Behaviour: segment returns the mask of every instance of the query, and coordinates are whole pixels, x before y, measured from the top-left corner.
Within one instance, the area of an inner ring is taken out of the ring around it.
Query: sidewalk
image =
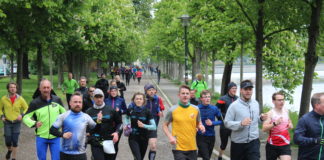
[[[167,79],[161,78],[160,83],[158,86],[159,92],[160,93],[164,96],[164,101],[172,104],[168,104],[172,106],[172,105],[177,104],[178,100],[178,86]],[[261,146],[260,148],[261,160],[265,160],[266,159],[265,154],[265,146],[268,134],[260,130],[260,136]],[[215,158],[217,157],[220,144],[219,132],[219,128],[217,125],[216,130],[216,140],[215,147],[213,153],[213,157]],[[231,159],[229,158],[230,152],[230,139],[229,142],[225,152],[226,157],[223,157],[223,159]],[[296,148],[291,148],[292,150],[292,159],[297,159],[298,149]],[[156,81],[157,81],[156,76],[151,76],[152,80],[155,84],[157,84]]]

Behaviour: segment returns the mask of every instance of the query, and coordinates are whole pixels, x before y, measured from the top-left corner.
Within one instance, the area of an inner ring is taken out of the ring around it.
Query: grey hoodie
[[[259,117],[259,105],[257,101],[255,100],[251,100],[247,102],[243,101],[240,97],[230,105],[226,113],[226,116],[224,121],[225,127],[231,129],[232,131],[231,138],[232,142],[237,143],[247,143],[251,142],[251,141],[259,138],[259,130],[258,125],[260,120]],[[252,121],[250,125],[248,126],[242,126],[240,122],[246,118],[250,118]]]

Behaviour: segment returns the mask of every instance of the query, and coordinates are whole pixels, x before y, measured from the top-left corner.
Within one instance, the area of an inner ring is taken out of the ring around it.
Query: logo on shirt
[[[193,113],[192,113],[188,116],[192,119],[194,119],[195,114]]]

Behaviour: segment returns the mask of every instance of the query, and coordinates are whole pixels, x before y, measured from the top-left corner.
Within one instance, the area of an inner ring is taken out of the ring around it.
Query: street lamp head
[[[189,26],[190,21],[191,17],[189,15],[185,14],[186,15],[182,15],[182,16],[178,18],[181,19],[182,25],[186,27]]]

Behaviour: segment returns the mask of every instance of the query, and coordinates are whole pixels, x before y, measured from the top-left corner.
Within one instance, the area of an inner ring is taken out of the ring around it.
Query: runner
[[[197,91],[193,90],[190,90],[190,104],[196,105],[196,107],[199,103],[199,101],[195,96],[195,92]]]
[[[228,92],[218,100],[216,105],[221,111],[223,119],[226,117],[226,113],[230,105],[231,104],[236,100],[238,99],[238,96],[236,96],[237,89],[237,85],[233,82],[230,82],[228,85]],[[230,138],[231,134],[231,130],[225,127],[223,122],[220,126],[220,130],[219,131],[221,143],[219,153],[218,160],[222,160],[222,156],[226,148],[228,143],[228,139]]]
[[[8,150],[6,154],[6,159],[8,160],[10,159],[15,160],[17,151],[19,137],[20,133],[22,117],[26,112],[28,108],[28,106],[26,102],[23,97],[17,94],[17,84],[13,82],[9,82],[7,86],[8,95],[2,97],[0,101],[0,116],[3,122],[4,126],[4,131],[5,143]]]
[[[121,83],[120,76],[118,75],[116,75],[115,78],[118,89],[120,93],[120,97],[123,98],[124,98],[124,91],[126,91],[126,88],[124,83],[122,81]]]
[[[156,95],[156,91],[155,87],[151,84],[146,84],[144,87],[145,94],[147,99],[145,107],[149,109],[155,121],[156,127],[158,128],[161,113],[160,106],[160,100],[159,96]],[[149,140],[149,147],[150,149],[149,154],[148,156],[149,160],[154,160],[156,155],[157,147],[157,130],[153,130],[155,131],[150,131]]]
[[[58,137],[62,137],[61,143],[60,156],[60,160],[87,160],[85,144],[86,146],[86,132],[87,128],[92,129],[96,126],[96,124],[89,115],[82,112],[82,96],[79,94],[74,94],[71,96],[70,103],[71,109],[63,114],[60,115],[50,129],[50,133]],[[61,133],[60,128],[63,128]],[[101,119],[97,120],[101,122]]]
[[[39,88],[41,95],[34,99],[30,104],[28,110],[23,118],[23,122],[29,127],[35,127],[36,141],[36,146],[37,156],[39,160],[46,160],[47,150],[48,146],[50,148],[51,156],[52,160],[60,160],[60,138],[50,134],[49,132],[50,128],[55,121],[59,115],[65,112],[61,99],[55,95],[51,95],[51,91],[52,87],[50,80],[41,80]]]
[[[142,74],[141,68],[140,70],[139,68],[136,72],[136,77],[138,81],[138,85],[139,85],[142,77],[143,72]]]
[[[83,103],[82,112],[86,113],[86,112],[89,108],[93,107],[94,101],[94,97],[93,93],[95,89],[95,88],[96,87],[92,86],[88,88],[88,93],[82,96],[83,98]]]
[[[91,118],[97,122],[98,127],[90,132],[89,142],[91,146],[92,155],[95,160],[114,160],[116,156],[116,154],[108,154],[104,152],[103,143],[107,140],[112,140],[115,144],[118,140],[118,134],[120,129],[122,129],[121,124],[122,126],[122,120],[120,114],[115,111],[111,106],[107,106],[104,102],[104,94],[101,90],[97,88],[94,92],[94,99],[95,103],[94,103],[93,107],[87,110],[87,114],[89,114]],[[102,116],[102,121],[100,120],[101,118]]]
[[[126,130],[126,126],[131,125],[131,132],[128,139],[129,145],[135,160],[143,160],[147,149],[150,131],[152,131],[156,130],[156,125],[153,117],[151,114],[150,110],[148,110],[145,106],[146,99],[144,94],[138,92],[134,94],[132,98],[132,102],[129,106],[127,110],[127,115],[125,116],[124,123],[125,123],[124,132],[128,132]]]
[[[73,78],[73,75],[70,71],[68,74],[68,79],[63,82],[62,86],[62,90],[63,94],[66,94],[66,98],[69,109],[70,109],[70,107],[69,103],[71,95],[74,93],[77,88],[79,88],[79,86],[76,80],[75,79],[71,79]]]
[[[222,124],[221,112],[219,111],[217,107],[210,104],[211,102],[211,93],[207,90],[203,90],[201,93],[200,100],[202,103],[198,105],[198,107],[200,111],[201,116],[201,120],[206,130],[205,134],[200,131],[199,130],[196,137],[198,149],[198,157],[202,157],[203,159],[204,160],[209,160],[211,157],[215,142],[215,133],[214,126]],[[217,121],[216,122],[215,117],[217,117]]]
[[[106,106],[110,106],[111,107],[122,116],[122,114],[126,114],[127,108],[126,104],[124,99],[118,96],[118,88],[115,86],[111,86],[109,90],[109,97],[104,100]],[[116,154],[114,155],[117,155],[119,146],[118,148],[119,143],[122,133],[123,130],[121,128],[118,133],[118,140],[115,144],[115,148]]]
[[[199,74],[196,75],[196,77],[197,79],[193,81],[190,88],[191,90],[195,90],[195,94],[196,98],[199,98],[200,96],[200,92],[203,90],[207,90],[208,88],[207,84],[203,79],[203,75],[199,73]]]
[[[105,96],[106,99],[108,97],[108,93],[107,92],[109,87],[109,83],[107,79],[106,78],[106,74],[104,73],[101,74],[101,79],[100,79],[96,82],[95,87],[101,89],[103,92]]]
[[[197,160],[197,154],[196,137],[197,129],[204,133],[206,128],[202,125],[199,110],[196,106],[190,105],[189,101],[190,97],[190,89],[187,85],[183,85],[179,87],[179,92],[178,96],[180,100],[178,105],[176,105],[169,109],[166,115],[164,124],[163,125],[163,130],[168,138],[170,143],[173,147],[172,150],[175,160]],[[172,135],[170,132],[168,127],[172,122]]]
[[[243,160],[247,159],[252,160],[256,160],[260,159],[260,151],[259,130],[258,126],[260,120],[264,120],[268,118],[266,114],[262,114],[259,117],[259,103],[255,100],[251,99],[253,91],[253,83],[249,80],[243,80],[240,85],[241,98],[233,102],[228,109],[226,115],[224,122],[226,127],[232,130],[231,139],[232,143],[231,144],[231,151],[230,155],[231,159],[239,160]]]
[[[79,82],[80,87],[75,90],[75,92],[80,92],[83,97],[86,93],[87,95],[88,90],[87,85],[87,78],[83,76],[81,76]]]
[[[311,104],[313,108],[314,109],[310,112],[302,116],[299,120],[294,133],[294,140],[295,144],[299,145],[298,154],[298,160],[323,160],[324,158],[324,153],[323,149],[324,141],[324,92],[320,92],[322,93],[314,93],[311,99]]]
[[[289,113],[287,109],[284,106],[285,99],[284,94],[280,92],[277,92],[272,95],[272,101],[274,105],[274,108],[270,110],[267,114],[268,118],[264,121],[262,130],[265,132],[269,132],[269,136],[267,140],[266,149],[266,159],[269,160],[277,160],[278,157],[281,160],[291,160],[290,137],[289,132],[288,130],[293,128],[293,125],[289,117]]]

